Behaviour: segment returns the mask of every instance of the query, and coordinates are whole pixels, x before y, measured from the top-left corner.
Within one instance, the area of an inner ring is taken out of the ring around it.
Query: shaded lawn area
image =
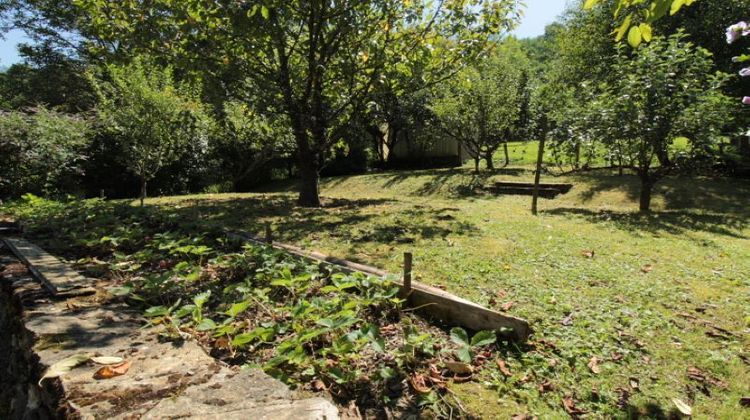
[[[512,376],[507,377],[494,367],[482,372],[479,383],[454,386],[471,412],[492,419],[528,412],[546,418],[564,416],[563,400],[573,401],[578,408],[603,417],[624,417],[626,412],[664,418],[676,413],[675,398],[691,405],[697,417],[732,418],[741,412],[740,397],[750,396],[750,210],[750,182],[720,179],[669,179],[657,186],[653,215],[637,215],[638,179],[600,172],[545,180],[575,183],[574,191],[555,200],[541,200],[541,217],[529,216],[529,197],[474,195],[475,186],[496,180],[529,181],[532,173],[527,168],[512,168],[478,176],[463,168],[459,169],[385,173],[322,180],[322,191],[327,206],[323,209],[296,208],[291,185],[278,185],[262,193],[195,196],[153,199],[148,202],[188,223],[215,224],[261,234],[266,223],[271,223],[279,240],[399,272],[403,251],[414,251],[416,278],[495,308],[512,303],[509,313],[529,319],[537,332],[531,345],[505,354]],[[583,255],[593,250],[593,259]]]

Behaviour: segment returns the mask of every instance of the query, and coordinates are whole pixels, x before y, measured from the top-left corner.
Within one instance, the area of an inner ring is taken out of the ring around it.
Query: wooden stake
[[[535,217],[538,213],[538,208],[539,186],[541,177],[541,173],[543,165],[545,142],[545,138],[543,135],[539,143],[539,148],[538,152],[536,169],[534,185],[531,212]]]
[[[270,224],[266,224],[265,229],[265,242],[269,244],[273,244],[273,234],[271,225]]]
[[[411,293],[412,285],[412,270],[413,254],[410,252],[404,252],[404,262],[403,285],[403,289],[405,294]]]

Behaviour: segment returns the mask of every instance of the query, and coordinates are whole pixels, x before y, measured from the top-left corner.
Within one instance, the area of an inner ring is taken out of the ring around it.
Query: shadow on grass
[[[250,233],[260,234],[267,223],[272,223],[277,236],[281,240],[295,242],[327,236],[355,243],[410,243],[418,239],[428,239],[458,234],[466,236],[478,230],[473,224],[458,221],[451,213],[458,210],[453,208],[436,208],[425,206],[398,207],[393,214],[390,207],[398,202],[386,199],[365,199],[355,200],[323,198],[324,207],[312,209],[297,206],[294,197],[283,195],[256,196],[223,200],[209,199],[187,199],[168,206],[160,206],[157,211],[170,217],[183,228],[188,227],[200,231],[210,227],[219,228],[241,229]]]
[[[702,214],[683,211],[669,211],[646,214],[627,212],[597,211],[578,208],[558,208],[543,211],[547,214],[566,216],[574,215],[583,217],[592,223],[611,223],[624,230],[631,231],[644,231],[654,233],[666,232],[673,234],[679,234],[691,231],[700,231],[742,239],[748,239],[739,232],[748,225],[748,218],[745,216],[729,214]]]
[[[686,177],[670,177],[658,182],[654,189],[654,197],[663,197],[666,210],[673,210],[698,209],[723,214],[730,213],[747,215],[747,210],[750,206],[750,183],[744,180],[724,178]],[[598,194],[618,190],[623,191],[628,199],[635,203],[639,200],[641,186],[639,178],[634,175],[628,175],[604,174],[600,172],[577,173],[572,177],[579,180],[578,185],[584,184],[589,187],[579,194],[584,203],[592,201]]]

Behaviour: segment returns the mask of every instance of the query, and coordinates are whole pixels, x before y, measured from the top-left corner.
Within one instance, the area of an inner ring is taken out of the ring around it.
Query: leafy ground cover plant
[[[481,331],[472,336],[461,328],[453,328],[449,334],[404,309],[398,286],[390,280],[337,272],[290,256],[273,248],[245,245],[226,239],[222,230],[198,230],[185,220],[124,204],[99,200],[55,202],[28,195],[7,209],[25,223],[27,234],[72,259],[90,274],[112,277],[117,283],[108,290],[113,295],[143,309],[145,318],[163,340],[197,339],[219,360],[245,367],[258,367],[295,388],[316,392],[328,391],[342,406],[354,402],[360,410],[374,416],[425,412],[448,417],[462,406],[446,387],[450,381],[471,382],[475,371],[491,357],[498,343],[495,331]]]

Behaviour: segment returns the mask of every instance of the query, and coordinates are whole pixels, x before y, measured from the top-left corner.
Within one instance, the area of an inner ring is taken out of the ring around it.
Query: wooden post
[[[104,200],[106,198],[105,194],[105,190],[103,189],[101,189],[100,192],[100,199]]]
[[[545,142],[545,137],[543,136],[539,143],[539,148],[538,152],[536,169],[534,186],[533,190],[532,207],[531,211],[533,215],[537,216],[538,210],[537,204],[538,206],[539,187],[541,176],[542,167],[544,154]]]
[[[404,252],[404,262],[403,285],[403,290],[405,295],[408,295],[412,288],[412,270],[413,254],[410,252]]]
[[[265,242],[269,244],[273,244],[273,235],[272,228],[270,223],[267,223],[265,227]]]

